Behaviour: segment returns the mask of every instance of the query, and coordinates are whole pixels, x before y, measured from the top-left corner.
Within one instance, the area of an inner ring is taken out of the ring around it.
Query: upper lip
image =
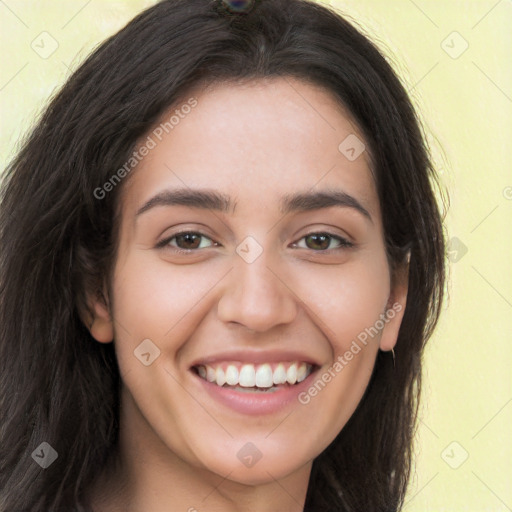
[[[316,366],[320,366],[316,359],[309,355],[301,352],[291,350],[287,351],[280,350],[270,351],[258,351],[246,349],[240,350],[227,351],[210,355],[204,356],[193,361],[190,366],[193,367],[200,365],[213,364],[218,363],[235,361],[250,364],[258,364],[278,362],[295,362],[293,361],[304,362]]]

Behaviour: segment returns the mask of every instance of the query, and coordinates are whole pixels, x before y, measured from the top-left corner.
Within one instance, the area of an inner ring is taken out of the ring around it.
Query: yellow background
[[[451,511],[512,511],[512,439],[511,433],[512,413],[512,225],[512,73],[511,69],[512,27],[512,0],[447,1],[425,0],[318,0],[337,8],[363,29],[389,55],[421,112],[432,150],[451,200],[447,223],[451,263],[449,293],[441,323],[426,352],[424,397],[418,433],[416,465],[405,508],[406,512]],[[97,44],[116,31],[154,0],[0,0],[2,63],[0,79],[0,111],[1,115],[0,162],[2,170],[14,153],[19,142],[44,107],[47,99]],[[39,43],[39,54],[58,44],[55,53],[43,59],[34,49]]]

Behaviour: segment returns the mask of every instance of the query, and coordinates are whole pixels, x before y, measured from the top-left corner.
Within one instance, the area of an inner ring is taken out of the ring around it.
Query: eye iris
[[[329,247],[330,239],[330,235],[320,234],[314,234],[306,236],[306,243],[309,248],[314,249],[321,250],[325,250]]]
[[[187,233],[181,234],[176,236],[176,242],[179,247],[185,249],[193,249],[198,248],[200,244],[201,236],[197,234],[193,233]],[[180,243],[180,241],[183,242],[185,243]]]

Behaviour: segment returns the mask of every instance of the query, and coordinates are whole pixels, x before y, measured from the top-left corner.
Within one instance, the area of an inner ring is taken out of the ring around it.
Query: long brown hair
[[[306,502],[306,511],[399,511],[408,483],[420,385],[422,351],[439,317],[444,283],[444,244],[441,215],[435,197],[436,179],[420,124],[403,85],[377,47],[341,16],[317,4],[302,0],[261,0],[253,2],[223,2],[216,0],[166,0],[143,12],[118,33],[102,44],[66,82],[5,172],[0,199],[0,387],[1,391],[0,510],[5,511],[89,511],[86,497],[97,473],[117,447],[120,376],[112,344],[95,343],[78,315],[86,306],[86,292],[99,292],[115,261],[117,233],[115,214],[121,185],[99,200],[96,193],[129,158],[137,140],[150,129],[165,110],[195,84],[269,77],[296,77],[324,87],[345,107],[359,126],[368,145],[381,206],[388,257],[392,271],[403,268],[409,255],[409,289],[406,309],[395,349],[396,366],[390,354],[379,352],[369,386],[355,413],[330,446],[314,460]],[[42,442],[49,442],[60,458],[44,471],[30,456]]]

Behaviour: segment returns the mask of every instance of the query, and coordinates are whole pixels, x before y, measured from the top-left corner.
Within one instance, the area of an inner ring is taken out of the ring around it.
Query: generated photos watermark
[[[387,323],[395,317],[397,313],[401,312],[403,307],[400,303],[396,302],[385,314],[381,314],[378,320],[370,327],[365,329],[358,334],[356,339],[353,340],[349,349],[345,351],[343,355],[339,355],[331,367],[330,367],[321,375],[316,380],[307,390],[302,392],[298,395],[298,399],[301,404],[306,405],[336,377],[363,348],[367,345],[369,340],[372,339],[380,333]]]
[[[165,135],[170,133],[198,104],[197,98],[191,97],[179,108],[175,109],[172,115],[165,121],[159,124],[147,137],[144,143],[137,148],[132,154],[130,158],[100,187],[95,188],[93,193],[95,198],[99,200],[103,199],[146,157],[147,157],[154,148],[161,142]]]

